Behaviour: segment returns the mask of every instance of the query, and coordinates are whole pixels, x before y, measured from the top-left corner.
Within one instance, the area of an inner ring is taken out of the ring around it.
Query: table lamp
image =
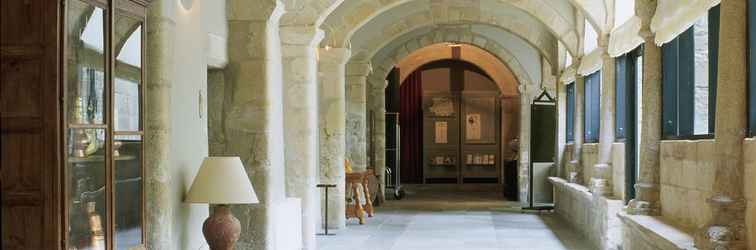
[[[186,202],[211,204],[216,205],[213,214],[204,221],[203,228],[203,234],[211,250],[232,250],[240,236],[241,228],[239,220],[233,216],[228,205],[233,204],[255,204],[259,202],[243,165],[239,157],[206,157],[203,162],[187,194]]]

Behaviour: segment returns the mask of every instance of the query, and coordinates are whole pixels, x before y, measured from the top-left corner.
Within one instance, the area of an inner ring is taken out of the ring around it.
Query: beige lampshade
[[[206,157],[203,162],[189,190],[186,198],[186,202],[193,203],[225,204],[254,204],[259,202],[249,178],[239,157]]]

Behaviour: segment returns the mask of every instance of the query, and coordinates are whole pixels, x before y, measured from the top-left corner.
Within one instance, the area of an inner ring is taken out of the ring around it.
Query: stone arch
[[[462,43],[472,45],[482,49],[495,56],[497,60],[502,62],[515,77],[517,82],[522,85],[527,85],[538,84],[540,80],[534,79],[528,73],[518,57],[513,54],[502,44],[498,41],[484,34],[476,33],[469,30],[465,32],[452,28],[437,28],[426,31],[410,34],[410,37],[402,39],[398,38],[393,39],[391,43],[384,46],[369,59],[374,68],[369,82],[382,82],[374,79],[385,79],[392,67],[412,52],[418,49],[434,44],[446,42]],[[358,63],[358,60],[350,60],[350,63]],[[540,74],[540,69],[534,73]]]
[[[280,23],[283,26],[311,26],[317,29],[333,11],[346,0],[282,0],[282,3],[286,12],[281,18]]]
[[[431,11],[429,10],[414,13],[395,22],[381,25],[377,27],[364,26],[362,30],[356,33],[358,36],[351,40],[353,56],[359,59],[365,59],[371,57],[376,49],[374,48],[380,48],[387,44],[386,39],[371,39],[378,36],[395,38],[424,27],[435,26],[441,26],[445,27],[454,26],[464,27],[479,24],[497,28],[496,32],[505,32],[516,36],[530,46],[536,49],[545,57],[550,61],[556,61],[558,52],[556,38],[548,33],[546,27],[540,26],[532,26],[533,23],[538,23],[533,19],[528,20],[528,16],[523,13],[518,16],[517,12],[509,13],[520,21],[512,21],[491,11],[482,11],[479,16],[464,16],[452,17],[445,19],[438,19],[433,17]],[[374,28],[370,30],[381,30],[378,32],[367,32],[368,28]],[[402,20],[410,20],[406,22]],[[486,32],[482,30],[478,32]]]
[[[491,10],[516,9],[523,12],[548,29],[545,30],[564,43],[572,54],[576,54],[578,46],[578,33],[576,27],[575,11],[573,5],[567,0],[560,0],[556,1],[548,0],[514,1],[484,0],[472,0],[463,2],[450,0],[435,1],[425,0],[399,0],[378,2],[370,0],[362,0],[360,1],[352,1],[343,4],[327,18],[324,24],[324,28],[329,34],[322,44],[323,46],[330,45],[340,47],[348,45],[356,31],[361,28],[372,20],[393,10],[400,9],[426,8],[431,10],[433,18],[439,20],[450,19],[491,18],[492,16],[481,15],[481,10]],[[507,21],[518,20],[510,17]],[[418,6],[408,6],[413,4]]]

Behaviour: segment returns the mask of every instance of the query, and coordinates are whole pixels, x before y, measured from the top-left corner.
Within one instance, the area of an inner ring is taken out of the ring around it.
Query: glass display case
[[[143,99],[144,25],[145,21],[144,6],[141,2],[122,1],[68,0],[65,5],[64,40],[64,68],[65,80],[64,121],[66,133],[64,137],[64,158],[65,194],[64,198],[65,225],[64,238],[67,249],[138,249],[144,247],[144,202]]]

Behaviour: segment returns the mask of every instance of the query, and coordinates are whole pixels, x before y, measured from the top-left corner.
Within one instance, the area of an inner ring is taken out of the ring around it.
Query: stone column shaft
[[[386,129],[385,116],[386,111],[385,106],[385,93],[387,83],[385,79],[372,79],[369,81],[370,89],[369,98],[371,102],[370,108],[373,112],[373,124],[374,124],[372,133],[373,143],[372,147],[373,151],[373,155],[372,157],[375,171],[378,176],[378,180],[380,184],[381,190],[379,190],[377,198],[382,202],[385,200],[385,179],[386,157],[385,155],[386,141],[385,127]]]
[[[329,49],[319,49],[318,75],[320,89],[319,112],[320,132],[320,183],[334,184],[338,186],[329,190],[329,198],[326,202],[329,208],[327,219],[329,227],[340,229],[345,227],[345,176],[344,161],[346,154],[346,127],[345,64],[350,55],[349,49],[341,48],[333,48]]]
[[[696,238],[696,246],[702,249],[748,249],[747,242],[745,220],[746,202],[744,196],[744,176],[743,143],[747,129],[747,103],[747,50],[747,0],[728,0],[722,2],[720,6],[721,13],[719,38],[720,46],[719,54],[716,105],[715,148],[714,153],[716,168],[713,189],[713,195],[708,200],[713,215],[707,225],[700,229]]]
[[[584,77],[577,74],[575,80],[575,95],[574,102],[575,100],[574,124],[574,130],[573,155],[572,159],[569,163],[569,171],[575,173],[575,178],[569,178],[573,174],[568,172],[568,177],[570,182],[585,184],[580,182],[582,182],[583,168],[581,164],[582,153],[582,149],[584,141]],[[580,65],[579,59],[573,65]]]
[[[349,63],[347,66],[346,79],[347,83],[346,90],[347,101],[346,105],[347,109],[347,136],[346,140],[347,148],[347,157],[350,161],[354,171],[359,172],[366,171],[367,167],[367,147],[366,143],[367,135],[366,119],[367,103],[366,93],[367,89],[367,77],[371,71],[371,65],[368,63]]]
[[[656,45],[649,26],[656,9],[656,1],[650,0],[636,0],[636,14],[642,19],[641,35],[644,40],[643,53],[642,99],[641,119],[639,139],[639,175],[635,184],[636,196],[628,205],[628,213],[639,215],[658,215],[660,211],[660,158],[661,124],[661,48]]]
[[[303,249],[316,249],[315,235],[321,215],[320,208],[319,192],[316,187],[318,178],[318,158],[317,154],[318,146],[318,98],[317,79],[316,46],[323,37],[323,31],[309,26],[282,26],[280,31],[282,47],[284,91],[283,95],[284,105],[284,129],[286,180],[286,190],[287,196],[301,198]]]
[[[602,56],[603,64],[601,72],[601,86],[600,107],[600,132],[597,164],[594,165],[594,175],[591,180],[591,189],[594,194],[604,196],[612,196],[612,149],[615,138],[614,122],[615,106],[615,59],[608,55],[608,34],[604,34],[601,38],[599,42],[602,52]]]
[[[260,1],[232,0],[227,2],[229,62],[225,70],[226,88],[229,95],[225,96],[223,113],[225,141],[223,155],[238,155],[241,159],[258,196],[259,204],[239,205],[232,205],[233,214],[240,220],[242,228],[237,248],[269,250],[276,249],[275,235],[277,220],[276,204],[282,204],[285,198],[284,167],[283,106],[283,89],[280,69],[281,65],[281,58],[278,21],[283,13],[283,6],[278,1]]]
[[[144,103],[145,101],[145,110],[144,122],[145,130],[145,139],[144,150],[151,153],[145,155],[145,163],[150,167],[145,168],[145,198],[149,201],[145,205],[145,216],[150,225],[145,228],[147,232],[145,241],[148,249],[171,249],[173,244],[172,228],[173,222],[173,206],[169,188],[172,182],[169,160],[170,130],[170,90],[175,79],[174,71],[174,51],[172,47],[175,40],[175,21],[168,14],[172,3],[165,1],[155,1],[148,9],[148,20],[146,30],[149,37],[145,49],[149,55],[146,71]]]

